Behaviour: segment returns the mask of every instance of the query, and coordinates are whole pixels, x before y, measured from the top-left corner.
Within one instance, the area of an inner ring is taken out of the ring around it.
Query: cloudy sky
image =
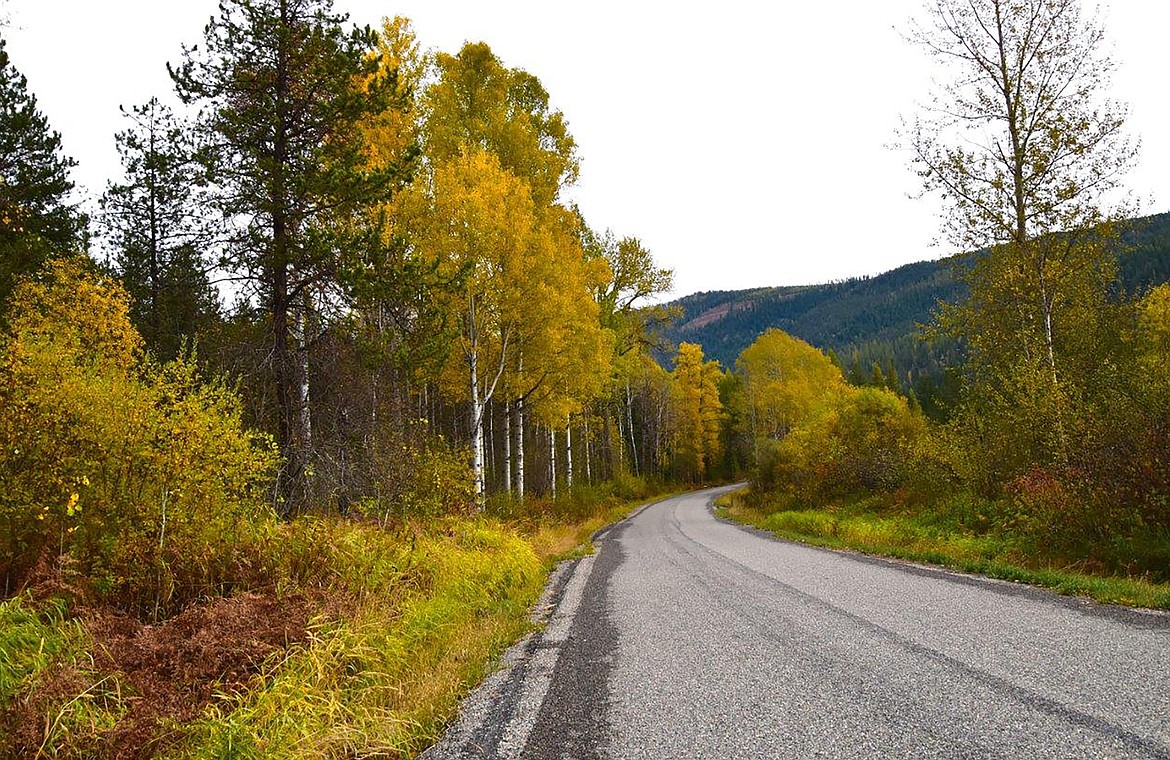
[[[911,115],[930,87],[929,62],[897,33],[921,10],[922,0],[843,0],[833,3],[594,0],[572,3],[544,0],[336,0],[336,7],[361,24],[377,25],[385,15],[411,17],[423,46],[454,52],[466,41],[486,41],[508,66],[526,69],[542,80],[579,143],[583,172],[573,195],[593,227],[640,237],[660,263],[676,270],[676,293],[822,282],[884,271],[901,264],[951,253],[937,244],[937,204],[911,197],[917,187],[904,155],[889,147],[901,115]],[[8,15],[8,51],[79,167],[74,180],[93,197],[119,169],[112,133],[124,127],[117,107],[171,94],[164,63],[179,60],[180,44],[199,42],[203,25],[216,9],[216,0],[0,0],[0,11]],[[1130,132],[1142,141],[1140,165],[1130,176],[1130,186],[1151,213],[1170,210],[1170,103],[1164,94],[1170,67],[1170,3],[1116,0],[1101,6],[1119,67],[1113,94],[1131,104]]]

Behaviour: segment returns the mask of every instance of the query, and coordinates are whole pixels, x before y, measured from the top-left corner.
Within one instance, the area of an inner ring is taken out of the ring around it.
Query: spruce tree
[[[369,29],[343,30],[346,17],[333,13],[331,0],[223,0],[219,14],[207,24],[202,45],[185,49],[182,63],[169,67],[180,99],[201,109],[197,124],[200,141],[206,144],[213,206],[231,227],[222,263],[267,312],[279,444],[288,461],[281,482],[284,511],[295,507],[313,449],[309,382],[309,352],[320,329],[322,312],[331,296],[336,296],[341,253],[354,240],[351,222],[373,204],[386,199],[398,170],[396,166],[372,167],[360,138],[359,125],[387,109],[396,92],[394,77],[379,74],[375,34]]]
[[[110,183],[101,200],[100,230],[111,252],[114,268],[132,298],[131,317],[152,353],[161,359],[174,358],[184,338],[193,336],[218,316],[218,298],[208,279],[207,254],[214,235],[200,187],[202,175],[192,137],[169,109],[155,98],[125,113],[134,126],[115,135],[123,166],[124,183]]]
[[[85,219],[67,200],[73,186],[68,175],[75,162],[61,154],[60,135],[51,129],[45,116],[38,110],[35,96],[28,91],[26,78],[14,68],[7,53],[4,40],[0,38],[0,304],[5,303],[17,278],[37,269],[50,256],[77,252],[84,238]]]

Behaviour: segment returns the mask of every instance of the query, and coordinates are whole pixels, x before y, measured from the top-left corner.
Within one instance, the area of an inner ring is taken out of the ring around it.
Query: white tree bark
[[[478,370],[478,355],[473,341],[472,350],[468,353],[471,399],[472,466],[474,481],[474,488],[477,499],[482,499],[484,492],[483,463],[483,448],[482,444],[483,434],[482,418],[483,404],[480,397]]]
[[[584,458],[586,482],[591,485],[593,483],[591,459],[592,458],[591,445],[591,440],[589,426],[589,417],[587,413],[584,422],[584,431],[585,435],[584,444]]]
[[[505,492],[510,495],[512,491],[512,419],[513,407],[511,402],[506,402],[504,406],[504,426],[505,424],[503,444],[504,448],[503,452],[504,486]]]
[[[299,444],[302,465],[306,465],[311,457],[312,445],[309,345],[311,341],[313,305],[311,294],[306,288],[303,298],[303,312],[300,319],[296,324],[298,374],[297,381],[297,416]]]
[[[469,295],[465,338],[467,342],[465,353],[468,362],[471,397],[470,402],[471,411],[472,465],[477,501],[482,508],[485,491],[484,462],[484,414],[487,404],[493,397],[506,364],[509,336],[506,330],[501,337],[500,355],[494,378],[487,384],[482,384],[479,375],[479,349],[476,303],[474,296]]]
[[[572,445],[571,422],[566,424],[565,434],[566,448],[565,460],[566,464],[566,488],[571,491],[573,487],[573,468]]]
[[[557,473],[556,450],[556,438],[555,429],[550,426],[549,431],[549,446],[550,454],[549,459],[550,489],[551,497],[555,500],[557,493]]]
[[[525,411],[524,398],[518,398],[516,402],[516,449],[515,453],[516,465],[516,495],[522,502],[525,495],[525,468],[524,445]],[[518,362],[518,372],[522,374],[523,370],[522,356]]]
[[[485,419],[484,425],[485,429],[484,441],[485,451],[484,459],[485,465],[485,483],[490,482],[496,471],[495,466],[494,412],[493,405],[490,401],[486,402],[484,411]]]

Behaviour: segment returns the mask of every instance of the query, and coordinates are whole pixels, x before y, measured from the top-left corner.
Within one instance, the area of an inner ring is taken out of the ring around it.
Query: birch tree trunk
[[[633,473],[635,476],[640,475],[640,471],[638,458],[637,443],[635,435],[632,414],[632,397],[629,383],[627,381],[626,388],[626,404],[627,428],[630,436],[631,452],[631,461],[633,468]]]
[[[473,457],[472,464],[475,493],[478,500],[482,500],[484,492],[483,465],[483,439],[482,416],[483,404],[480,397],[480,392],[478,370],[478,357],[475,345],[473,341],[471,350],[468,355],[469,366],[471,401],[471,430]]]
[[[549,431],[549,448],[550,452],[549,457],[550,491],[551,496],[555,501],[557,493],[556,489],[557,479],[556,446],[556,440],[555,429],[550,426]]]
[[[525,464],[524,447],[525,407],[523,398],[516,400],[516,435],[517,439],[515,455],[516,463],[516,492],[519,499],[523,501],[525,494]]]
[[[512,490],[512,408],[512,402],[506,402],[504,406],[504,412],[503,465],[504,491],[511,496]]]
[[[298,444],[301,454],[301,466],[307,466],[311,457],[312,445],[309,346],[311,341],[313,306],[312,298],[307,287],[303,296],[304,311],[297,325],[297,400]]]
[[[591,459],[592,458],[590,430],[589,427],[589,416],[587,415],[584,421],[584,433],[585,437],[584,444],[584,457],[586,482],[591,485],[593,483]]]
[[[570,492],[573,487],[573,466],[572,447],[571,422],[566,424],[565,436],[566,444],[566,453],[565,457],[566,467],[566,487]]]
[[[494,404],[490,401],[486,401],[484,412],[485,417],[484,424],[486,429],[484,437],[485,443],[485,490],[486,488],[486,483],[492,481],[495,475],[494,430]]]

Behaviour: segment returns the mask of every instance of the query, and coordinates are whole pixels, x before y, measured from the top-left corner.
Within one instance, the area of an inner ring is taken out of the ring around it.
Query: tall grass
[[[255,688],[212,705],[202,719],[190,726],[175,756],[185,758],[316,758],[366,756],[406,757],[432,743],[454,710],[459,696],[484,674],[486,666],[527,627],[526,609],[535,601],[543,580],[540,561],[530,544],[496,523],[448,520],[435,523],[425,531],[389,536],[372,528],[350,527],[344,541],[362,541],[364,553],[347,555],[338,565],[348,577],[399,579],[397,583],[362,588],[341,615],[323,616],[313,622],[309,643],[269,663]]]
[[[81,623],[67,617],[65,603],[57,601],[35,606],[25,595],[0,602],[0,714],[7,716],[22,711],[37,711],[43,718],[39,731],[25,736],[13,736],[0,747],[0,754],[18,748],[21,756],[33,754],[39,757],[64,757],[83,756],[95,746],[103,733],[113,728],[127,709],[127,693],[121,680],[116,674],[103,674],[95,671],[90,653],[91,644]],[[37,694],[34,700],[25,702],[24,697],[31,693]]]

